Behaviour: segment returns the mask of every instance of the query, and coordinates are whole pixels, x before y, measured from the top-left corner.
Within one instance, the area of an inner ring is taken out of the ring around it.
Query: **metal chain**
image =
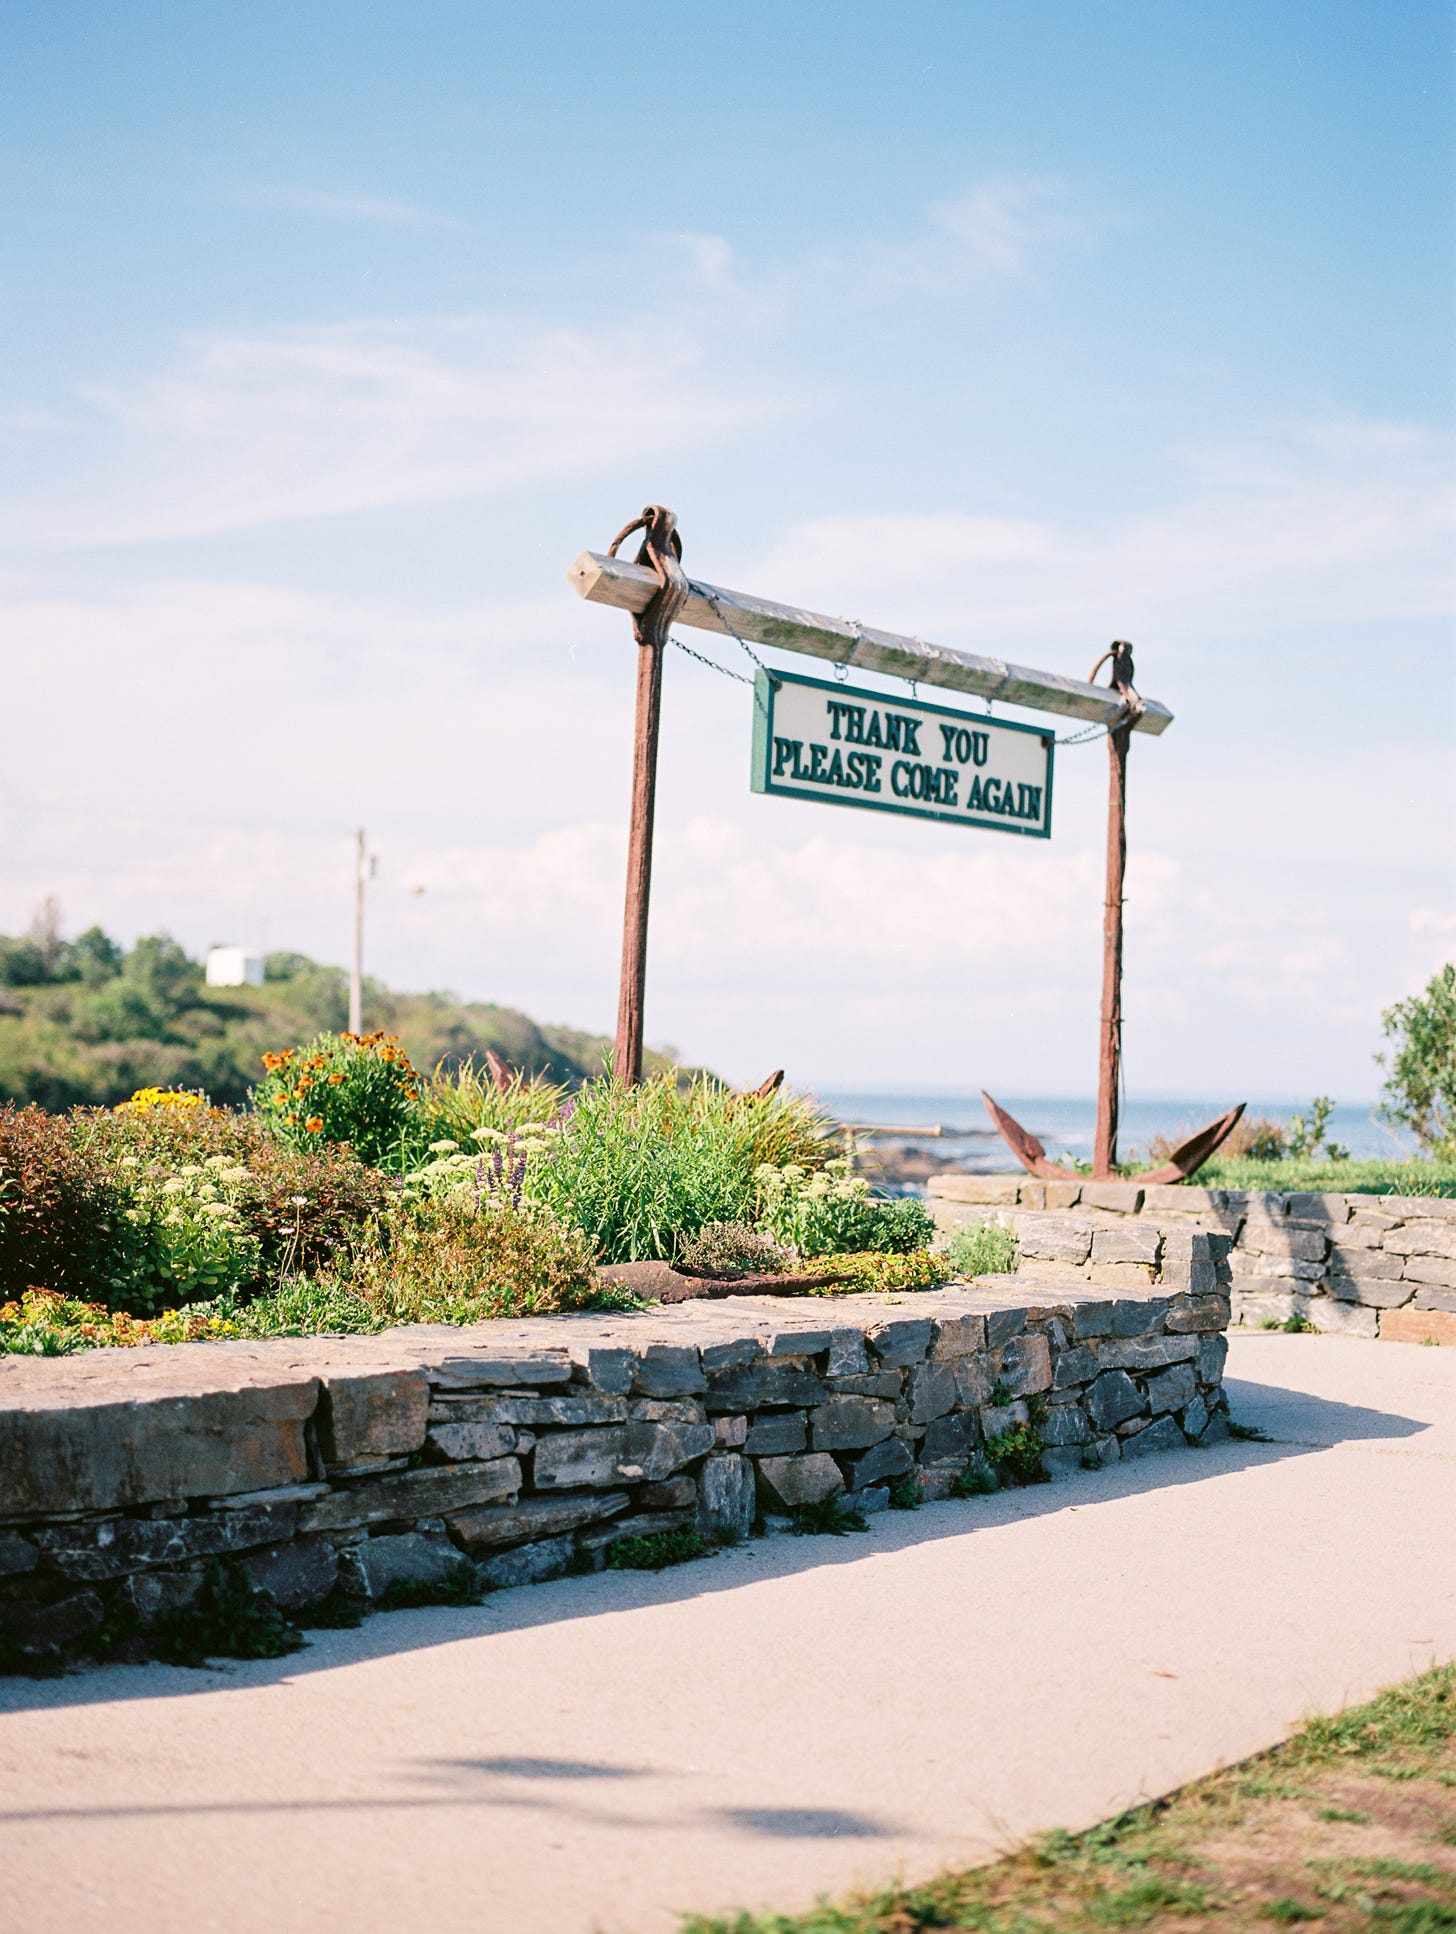
[[[680,638],[673,636],[670,641],[687,655],[704,665],[735,681],[752,685],[755,681],[746,675],[734,671],[709,658],[686,645]]]
[[[1125,701],[1118,715],[1105,724],[1090,727],[1076,733],[1055,738],[1054,744],[1061,746],[1092,742],[1130,724],[1135,717],[1140,715],[1143,707],[1140,699],[1135,708]]]
[[[753,664],[773,685],[777,684],[774,675],[737,631],[725,613],[717,593],[708,587],[701,587],[703,593],[724,628],[740,647]],[[757,690],[756,680],[717,664],[675,640],[690,655],[739,682],[747,683],[755,687],[755,705],[767,716],[767,708]]]
[[[737,631],[725,614],[718,594],[710,588],[703,587],[704,595],[727,632],[739,645],[757,669],[771,676],[769,669]]]

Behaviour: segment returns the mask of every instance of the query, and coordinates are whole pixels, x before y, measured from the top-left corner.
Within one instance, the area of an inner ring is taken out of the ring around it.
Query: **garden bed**
[[[921,1289],[953,1272],[925,1250],[934,1226],[921,1202],[878,1199],[837,1152],[833,1127],[811,1101],[787,1093],[736,1093],[708,1077],[627,1085],[607,1077],[575,1089],[463,1068],[422,1078],[388,1036],[321,1036],[307,1048],[271,1054],[251,1111],[212,1108],[201,1095],[149,1089],[113,1110],[0,1109],[0,1354],[64,1354],[95,1347],[380,1331],[420,1321],[457,1323],[631,1304],[648,1290],[612,1281],[612,1270],[654,1269],[673,1296],[739,1284],[792,1288]],[[963,1270],[1006,1266],[1009,1253],[961,1262]]]
[[[1196,1236],[1138,1296],[1009,1276],[893,1298],[696,1301],[620,1315],[564,1315],[462,1328],[418,1326],[375,1335],[95,1351],[62,1360],[0,1358],[0,1638],[10,1665],[35,1670],[77,1658],[286,1648],[292,1619],[355,1617],[367,1606],[454,1597],[609,1564],[657,1564],[700,1553],[775,1520],[817,1529],[847,1529],[861,1512],[1066,1475],[1085,1465],[1212,1441],[1225,1430],[1221,1382],[1229,1304],[1221,1238]]]

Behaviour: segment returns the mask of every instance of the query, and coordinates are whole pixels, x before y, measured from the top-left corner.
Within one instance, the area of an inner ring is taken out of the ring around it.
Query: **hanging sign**
[[[754,792],[904,814],[940,822],[1050,838],[1053,735],[1043,728],[1007,722],[881,692],[763,669],[756,676],[751,785]]]

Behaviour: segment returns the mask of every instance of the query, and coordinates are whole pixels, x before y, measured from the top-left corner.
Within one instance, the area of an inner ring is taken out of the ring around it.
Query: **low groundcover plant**
[[[766,1235],[806,1259],[857,1251],[904,1253],[925,1246],[935,1234],[933,1218],[922,1202],[913,1198],[887,1200],[874,1197],[865,1179],[854,1174],[847,1158],[835,1158],[812,1172],[800,1164],[762,1165],[756,1172],[762,1203],[761,1228]]]

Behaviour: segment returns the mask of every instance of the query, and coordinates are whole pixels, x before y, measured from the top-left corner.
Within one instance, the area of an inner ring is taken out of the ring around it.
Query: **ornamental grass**
[[[709,1223],[757,1222],[762,1192],[760,1170],[795,1165],[807,1175],[821,1168],[833,1153],[834,1125],[814,1101],[793,1094],[743,1095],[704,1074],[682,1083],[665,1073],[633,1086],[608,1076],[569,1093],[550,1084],[517,1082],[501,1089],[488,1089],[471,1073],[441,1081],[426,1104],[435,1123],[452,1131],[435,1142],[436,1154],[450,1141],[460,1179],[500,1157],[525,1164],[518,1189],[591,1237],[603,1263],[670,1259]]]

